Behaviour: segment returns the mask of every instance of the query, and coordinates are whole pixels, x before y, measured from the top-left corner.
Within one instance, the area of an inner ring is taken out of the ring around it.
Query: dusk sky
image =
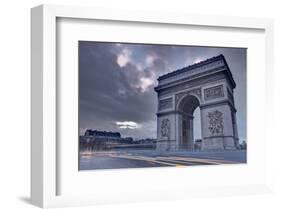
[[[241,143],[246,137],[246,49],[242,48],[217,48],[203,47],[159,45],[128,44],[79,41],[79,98],[80,134],[84,134],[85,129],[90,128],[104,131],[117,131],[121,133],[122,137],[130,136],[136,139],[147,138],[156,138],[156,129],[157,95],[153,88],[157,85],[157,78],[162,75],[220,54],[224,55],[232,73],[237,86],[234,92],[235,103],[237,111],[237,115],[238,132]],[[194,132],[194,139],[201,138],[199,115],[199,108],[195,111]]]

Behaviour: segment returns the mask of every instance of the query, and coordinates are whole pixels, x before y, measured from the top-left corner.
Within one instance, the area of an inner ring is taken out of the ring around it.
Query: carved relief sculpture
[[[164,137],[168,137],[169,139],[170,133],[170,123],[169,119],[163,119],[161,123],[161,136]]]
[[[219,85],[219,86],[212,87],[210,88],[204,89],[204,99],[207,100],[223,97],[224,97],[223,89],[223,85]]]
[[[159,110],[161,110],[168,109],[173,107],[173,99],[171,98],[166,98],[168,99],[160,100],[159,103]]]
[[[223,113],[217,110],[216,110],[212,112],[210,112],[208,113],[209,123],[209,129],[212,135],[222,135],[223,133],[223,127],[224,129],[223,122]]]

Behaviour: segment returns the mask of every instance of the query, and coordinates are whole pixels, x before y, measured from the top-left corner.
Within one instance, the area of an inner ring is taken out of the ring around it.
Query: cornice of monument
[[[234,80],[231,72],[225,58],[221,53],[220,55],[216,56],[192,65],[185,67],[181,69],[176,70],[158,77],[158,80],[159,82],[163,80],[168,79],[181,74],[190,72],[198,68],[203,67],[207,65],[211,64],[214,62],[222,60],[226,69],[224,70],[229,78],[233,88],[237,87],[236,86],[236,84]],[[211,70],[206,69],[206,73],[207,72]],[[198,75],[195,71],[194,74],[194,75]],[[204,72],[200,72],[203,74],[204,74]],[[193,76],[192,74],[190,77]],[[198,72],[199,74],[199,71]],[[159,85],[158,86],[159,88]]]
[[[166,90],[168,91],[169,89],[177,87],[181,85],[186,85],[186,83],[190,84],[192,82],[205,80],[209,79],[210,80],[216,79],[214,80],[218,80],[213,77],[215,76],[217,77],[219,73],[223,73],[227,69],[226,66],[225,66],[217,68],[208,70],[208,71],[201,73],[196,73],[193,75],[185,77],[181,79],[180,79],[165,83],[166,84],[159,85],[159,84],[153,89],[157,92],[164,90]],[[198,82],[195,84],[202,84],[202,82]]]

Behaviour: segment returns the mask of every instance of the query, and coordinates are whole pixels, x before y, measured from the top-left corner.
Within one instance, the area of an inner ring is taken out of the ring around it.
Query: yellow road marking
[[[220,160],[210,159],[194,158],[178,157],[172,157],[175,159],[186,161],[198,162],[207,163],[219,164],[226,163],[236,163],[232,161]]]
[[[179,162],[178,160],[163,158],[158,158],[163,161],[173,162],[177,164],[177,165],[188,166],[183,162]],[[185,161],[189,164],[193,164],[193,165],[197,163]]]

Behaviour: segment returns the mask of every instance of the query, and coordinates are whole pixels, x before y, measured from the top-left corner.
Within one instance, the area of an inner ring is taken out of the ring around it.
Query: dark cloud
[[[196,47],[180,46],[158,45],[123,44],[81,41],[79,43],[79,85],[80,129],[91,128],[103,130],[119,131],[125,136],[133,136],[138,138],[147,137],[156,137],[156,118],[157,96],[153,89],[157,84],[157,80],[158,76],[220,54],[224,54],[232,72],[237,85],[235,92],[235,96],[236,106],[238,111],[237,115],[238,127],[240,137],[245,138],[246,134],[246,63],[246,50],[235,48],[218,48]],[[130,121],[139,124],[139,128],[133,130],[119,129],[115,122]],[[195,130],[195,136],[199,134]]]

